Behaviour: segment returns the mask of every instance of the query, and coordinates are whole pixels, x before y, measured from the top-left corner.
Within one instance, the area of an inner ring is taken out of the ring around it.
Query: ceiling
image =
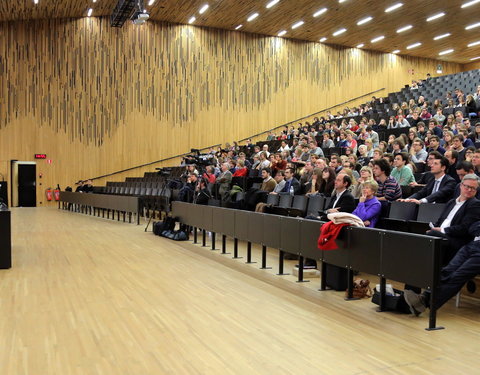
[[[480,44],[468,48],[468,44],[480,41],[480,1],[466,8],[460,6],[472,0],[342,0],[297,0],[280,0],[268,10],[265,6],[272,0],[155,0],[151,6],[147,5],[150,0],[144,0],[145,7],[150,13],[153,20],[187,24],[192,15],[197,17],[193,25],[233,30],[239,25],[243,25],[238,31],[275,36],[284,29],[288,32],[282,37],[317,42],[323,37],[328,38],[324,43],[355,47],[363,42],[365,49],[387,52],[400,50],[399,54],[429,58],[466,64],[472,62],[474,57],[480,57]],[[65,0],[38,0],[38,4],[34,4],[34,0],[0,1],[0,21],[52,18],[85,17],[89,8],[93,8],[93,16],[109,16],[116,4],[117,0]],[[399,2],[404,6],[386,14],[385,9]],[[428,23],[426,18],[444,11],[445,15]],[[356,23],[367,16],[374,17],[371,21],[362,25]],[[247,18],[256,11],[260,15],[254,20],[247,23]],[[326,12],[317,17],[313,17],[314,12],[327,7]],[[209,9],[200,15],[198,10],[205,4],[209,4]],[[342,34],[337,36],[331,35],[342,27],[348,30]],[[412,25],[411,29],[397,34],[397,30],[408,25]],[[407,50],[406,47],[417,42],[423,43],[418,47]],[[290,27],[298,21],[304,21],[303,25],[295,29]],[[453,53],[440,56],[439,53],[453,48]],[[479,23],[478,27],[466,31],[466,26]],[[452,35],[439,40],[433,38],[447,33]],[[370,41],[379,36],[384,36],[383,40],[374,43]]]

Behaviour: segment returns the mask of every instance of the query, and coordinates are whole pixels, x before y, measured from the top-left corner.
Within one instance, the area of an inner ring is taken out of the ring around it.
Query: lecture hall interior
[[[0,322],[0,374],[6,375],[355,374],[480,374],[480,359],[475,349],[480,333],[480,264],[480,241],[480,193],[480,0],[1,0],[0,5]]]

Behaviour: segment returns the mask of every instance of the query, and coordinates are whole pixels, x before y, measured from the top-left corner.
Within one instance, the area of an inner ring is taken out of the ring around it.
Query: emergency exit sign
[[[34,157],[36,159],[46,159],[47,157],[47,155],[45,154],[35,154]]]

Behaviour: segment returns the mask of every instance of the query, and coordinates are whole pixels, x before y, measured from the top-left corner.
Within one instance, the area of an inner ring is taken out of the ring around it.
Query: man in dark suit
[[[443,156],[439,159],[435,159],[431,161],[431,172],[434,177],[427,184],[422,190],[414,194],[407,199],[404,199],[400,201],[413,202],[418,204],[425,203],[445,203],[452,199],[456,185],[456,181],[451,177],[445,174],[445,173],[449,166],[448,160]]]
[[[465,283],[480,273],[480,222],[476,221],[469,229],[469,236],[474,238],[474,240],[462,247],[451,261],[441,270],[440,279],[440,284],[437,290],[436,297],[434,301],[434,306],[437,310],[439,308],[460,291]],[[418,294],[411,290],[404,290],[404,296],[405,300],[409,306],[413,314],[417,316],[421,314],[425,309],[429,307],[430,295],[427,290],[422,294]]]
[[[475,198],[479,185],[479,179],[474,173],[465,175],[460,184],[460,194],[458,198],[450,200],[446,205],[440,217],[433,228],[426,234],[444,238],[448,240],[448,246],[445,264],[451,259],[462,246],[473,240],[473,236],[469,235],[469,229],[472,224],[480,219],[480,201]]]
[[[355,199],[351,193],[348,189],[351,185],[352,182],[350,177],[345,174],[341,174],[336,177],[335,182],[335,191],[331,198],[331,201],[326,209],[326,213],[343,212],[349,213],[353,212],[356,206]]]
[[[281,192],[282,193],[288,193],[290,192],[290,188],[293,187],[294,193],[294,194],[298,194],[300,191],[301,187],[300,183],[294,176],[295,172],[293,168],[286,168],[285,171],[285,185]]]

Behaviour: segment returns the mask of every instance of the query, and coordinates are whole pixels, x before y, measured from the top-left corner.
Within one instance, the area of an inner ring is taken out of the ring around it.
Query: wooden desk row
[[[303,258],[311,258],[322,262],[321,288],[325,290],[325,263],[347,268],[349,275],[349,295],[352,296],[353,270],[379,275],[381,288],[380,299],[380,310],[385,312],[385,287],[387,278],[430,290],[432,302],[439,282],[442,240],[436,237],[377,229],[348,227],[343,230],[338,240],[339,249],[331,251],[323,251],[316,248],[322,222],[300,218],[295,218],[209,206],[197,205],[174,201],[172,205],[172,213],[183,223],[203,230],[203,244],[205,245],[205,231],[212,231],[212,246],[214,247],[216,233],[223,235],[222,251],[225,252],[225,236],[233,237],[234,241],[234,258],[238,256],[237,240],[247,241],[247,262],[251,261],[251,243],[262,244],[262,268],[266,268],[266,248],[270,247],[279,250],[279,274],[283,274],[283,258],[285,253],[297,254],[300,258],[299,263],[299,281],[303,281]],[[431,308],[429,318],[429,330],[442,328],[436,326],[436,310]],[[194,233],[196,242],[197,233],[196,228]]]
[[[129,222],[131,222],[131,216],[136,214],[137,222],[137,226],[140,222],[140,198],[132,196],[125,196],[101,194],[68,192],[62,191],[60,194],[59,208],[70,209],[75,209],[86,213],[95,214],[97,210],[99,216],[101,208],[103,217],[105,216],[105,210],[107,210],[107,218],[109,218],[110,211],[112,211],[112,220],[115,216],[115,212],[117,212],[117,220],[120,220],[120,213],[123,213],[123,219],[125,222],[125,215],[129,214]],[[61,201],[66,204],[61,205]]]

